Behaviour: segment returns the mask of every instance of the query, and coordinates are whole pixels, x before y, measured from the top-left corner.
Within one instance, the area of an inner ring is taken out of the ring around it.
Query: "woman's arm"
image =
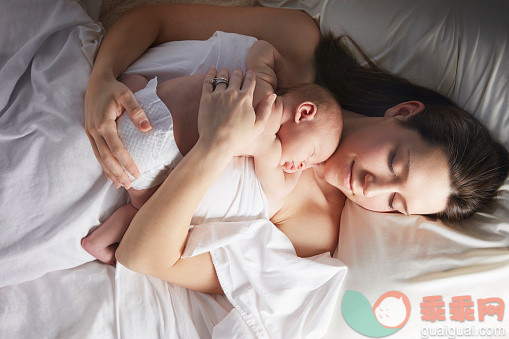
[[[289,83],[302,82],[310,82],[314,81],[313,62],[313,53],[319,39],[319,31],[313,20],[304,13],[293,10],[252,7],[242,7],[238,8],[200,5],[187,5],[167,4],[165,5],[142,6],[127,11],[112,27],[105,37],[99,50],[87,88],[85,99],[85,130],[90,141],[95,155],[105,173],[118,187],[123,184],[126,188],[130,188],[130,181],[122,166],[136,178],[139,174],[137,167],[118,138],[115,121],[118,116],[125,110],[139,129],[145,131],[150,129],[150,125],[142,126],[143,121],[148,122],[146,116],[127,87],[116,81],[116,77],[151,46],[174,40],[208,39],[214,31],[219,30],[253,36],[271,43],[281,54],[284,67],[293,72],[288,72]]]
[[[315,22],[305,13],[294,10],[257,7],[228,7],[204,5],[174,4],[162,4],[136,7],[123,14],[106,35],[101,45],[94,67],[94,73],[106,73],[118,77],[125,69],[151,46],[161,44],[169,41],[186,40],[205,40],[218,30],[252,36],[270,43],[278,50],[284,61],[294,67],[301,66],[298,73],[302,75],[303,71],[312,71],[314,50],[318,42],[320,34]]]
[[[207,145],[199,141],[170,174],[166,180],[136,214],[122,240],[115,254],[117,261],[131,270],[150,275],[189,288],[197,289],[204,292],[219,292],[217,276],[214,281],[214,270],[209,254],[202,255],[185,259],[179,259],[185,246],[190,223],[194,210],[208,188],[230,161],[232,157],[231,153],[218,145]],[[188,271],[196,265],[200,270]]]
[[[191,219],[196,208],[203,195],[231,160],[236,155],[262,132],[265,122],[270,114],[274,97],[268,97],[259,107],[255,115],[252,105],[252,98],[255,85],[255,75],[248,71],[241,90],[242,74],[240,70],[233,71],[228,89],[219,89],[213,90],[210,81],[215,75],[215,70],[205,77],[198,121],[198,125],[200,137],[197,143],[171,173],[159,188],[137,213],[124,236],[116,252],[116,259],[123,265],[132,270],[154,276],[186,287],[208,292],[217,292],[220,288],[208,253],[185,259],[180,258],[185,246]],[[193,264],[201,268],[198,272]],[[203,270],[203,275],[196,274]]]

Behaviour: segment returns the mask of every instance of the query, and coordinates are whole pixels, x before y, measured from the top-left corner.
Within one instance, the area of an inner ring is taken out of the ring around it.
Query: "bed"
[[[98,23],[101,1],[55,1],[51,12],[44,1],[3,3],[3,13],[17,13],[22,20],[7,17],[0,21],[0,138],[1,170],[0,191],[2,236],[0,240],[0,337],[12,338],[21,337],[109,338],[118,336],[118,315],[114,312],[116,300],[115,269],[98,263],[79,246],[79,240],[126,201],[126,194],[113,188],[102,175],[83,130],[83,99],[93,58],[105,29]],[[360,292],[372,306],[384,292],[395,290],[404,293],[410,301],[411,309],[407,324],[390,337],[399,338],[423,337],[434,329],[459,329],[475,327],[476,335],[481,336],[480,330],[501,329],[496,337],[509,337],[507,315],[501,322],[494,316],[479,317],[478,299],[495,298],[509,303],[509,183],[505,182],[492,209],[480,213],[453,228],[424,218],[372,213],[347,202],[342,216],[339,244],[335,256],[348,266],[348,274],[339,292],[326,337],[365,338],[348,324],[342,311],[342,301],[350,291]],[[483,121],[505,146],[509,148],[509,62],[509,25],[507,5],[502,1],[482,5],[472,1],[415,1],[410,4],[401,0],[382,1],[336,1],[260,1],[264,5],[303,9],[315,18],[323,31],[346,32],[356,40],[374,60],[386,68],[419,83],[436,89],[450,97]],[[451,321],[449,302],[456,296],[469,296],[475,305],[474,321]],[[422,298],[439,295],[445,301],[446,320],[430,321],[421,319]]]

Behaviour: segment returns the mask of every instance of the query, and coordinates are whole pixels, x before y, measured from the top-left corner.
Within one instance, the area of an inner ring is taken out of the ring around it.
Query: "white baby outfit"
[[[152,126],[152,130],[145,132],[140,131],[133,123],[129,115],[124,112],[117,120],[118,134],[124,146],[138,167],[141,176],[135,181],[133,176],[126,171],[129,177],[132,181],[132,188],[139,190],[149,188],[162,183],[169,173],[178,163],[183,157],[176,144],[173,132],[173,121],[169,110],[156,94],[157,82],[157,76],[149,81],[146,87],[134,94],[137,101],[147,116]]]

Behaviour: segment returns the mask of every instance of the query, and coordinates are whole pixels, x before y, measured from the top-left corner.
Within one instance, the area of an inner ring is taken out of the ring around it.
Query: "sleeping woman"
[[[110,30],[102,43],[88,86],[85,100],[86,130],[97,158],[109,178],[117,185],[131,186],[123,167],[136,178],[139,172],[118,138],[115,120],[125,109],[137,127],[146,131],[146,117],[130,90],[116,79],[122,71],[152,45],[175,40],[206,39],[216,30],[235,32],[268,41],[279,51],[289,85],[315,82],[329,89],[342,106],[343,130],[340,145],[324,165],[304,170],[292,192],[281,201],[281,208],[270,220],[291,240],[298,256],[305,257],[334,250],[337,244],[340,217],[345,197],[371,211],[426,215],[448,221],[460,220],[487,206],[507,176],[509,165],[507,150],[493,139],[488,131],[480,122],[442,95],[385,72],[372,63],[362,66],[348,51],[342,39],[321,35],[312,19],[298,11],[263,8],[231,8],[189,5],[162,5],[136,8],[126,13]],[[223,293],[208,253],[181,259],[193,214],[202,196],[231,160],[256,139],[263,129],[270,108],[263,106],[254,114],[251,98],[238,81],[230,80],[229,89],[219,88],[215,91],[205,80],[198,121],[199,139],[150,199],[140,209],[132,221],[116,252],[118,261],[132,270],[155,276],[188,288],[206,292]]]

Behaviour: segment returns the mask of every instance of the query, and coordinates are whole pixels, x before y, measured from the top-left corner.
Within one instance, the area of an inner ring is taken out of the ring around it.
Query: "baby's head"
[[[328,90],[316,84],[300,84],[278,90],[277,94],[281,99],[283,104],[282,123],[277,135],[281,143],[282,153],[280,165],[286,173],[292,173],[307,168],[325,161],[333,154],[339,143],[343,125],[341,110],[340,106]]]

